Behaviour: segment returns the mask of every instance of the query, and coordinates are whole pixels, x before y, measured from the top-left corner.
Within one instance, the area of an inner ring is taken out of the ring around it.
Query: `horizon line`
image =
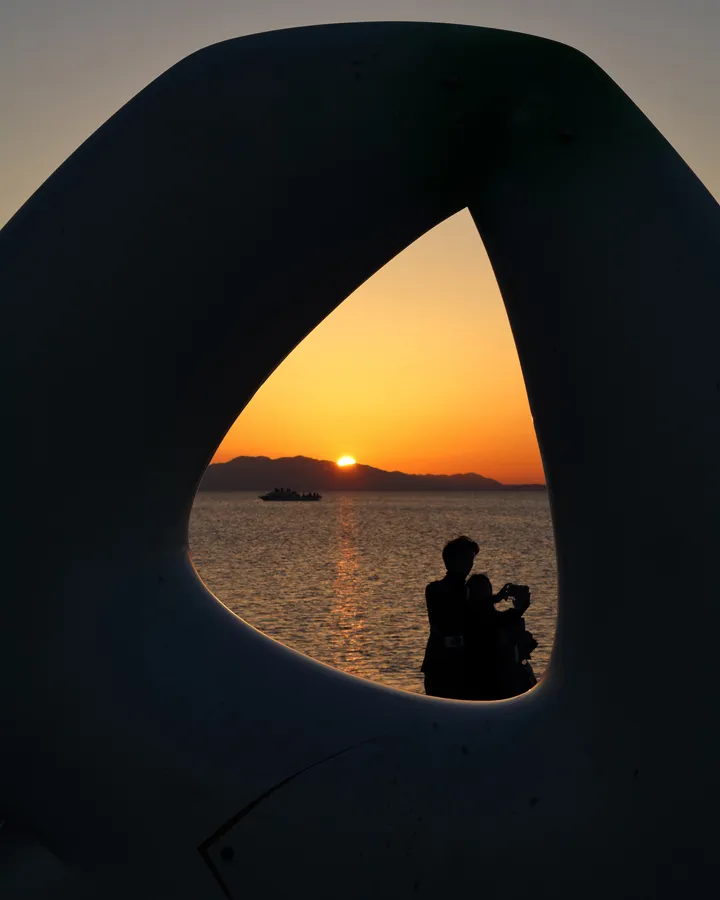
[[[447,473],[434,473],[430,472],[418,473],[407,472],[397,469],[386,469],[356,460],[354,464],[345,468],[361,466],[390,474],[398,474],[413,477],[444,477],[449,478],[467,476],[473,476],[493,481],[503,486],[514,487],[524,486],[533,487],[547,487],[546,480],[535,482],[503,482],[498,479],[474,471]],[[265,454],[254,455],[250,454],[240,454],[224,461],[213,461],[208,465],[208,469],[214,465],[225,465],[239,459],[266,459],[270,461],[305,459],[315,462],[328,464],[337,467],[337,460],[321,459],[300,454],[272,457]]]

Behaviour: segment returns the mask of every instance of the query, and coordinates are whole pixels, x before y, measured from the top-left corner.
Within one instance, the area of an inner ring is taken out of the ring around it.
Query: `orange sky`
[[[0,226],[90,133],[162,71],[199,47],[243,34],[322,22],[368,20],[438,20],[522,31],[570,43],[597,61],[650,117],[710,189],[720,199],[720,128],[716,87],[720,81],[720,4],[706,0],[605,0],[601,2],[504,0],[396,0],[309,0],[305,3],[277,0],[253,4],[214,0],[128,0],[113,4],[87,0],[25,0],[0,7]],[[466,211],[427,234],[344,302],[275,372],[236,422],[215,457],[223,460],[238,454],[293,455],[334,458],[347,453],[368,464],[414,472],[454,472],[472,470],[507,482],[542,481],[542,471],[514,345],[492,271]]]
[[[224,461],[238,455],[305,456],[332,460],[348,453],[365,464],[415,473],[451,473],[472,471],[510,483],[545,481],[514,341],[492,269],[469,213],[465,210],[428,233],[372,277],[306,338],[264,384],[237,420],[216,454],[215,461]]]

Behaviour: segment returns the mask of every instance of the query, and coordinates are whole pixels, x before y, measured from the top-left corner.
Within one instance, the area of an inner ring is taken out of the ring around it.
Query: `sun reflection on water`
[[[350,672],[359,672],[361,663],[365,656],[366,626],[365,618],[357,602],[360,563],[358,545],[358,531],[353,498],[340,496],[338,500],[337,528],[336,572],[333,584],[333,597],[331,605],[331,615],[336,623],[329,636],[335,665]]]
[[[515,581],[532,585],[533,605],[527,616],[528,626],[541,645],[533,655],[538,676],[547,666],[554,635],[557,591],[553,535],[546,493],[434,493],[410,494],[330,493],[318,504],[263,504],[254,493],[219,494],[204,491],[196,499],[191,526],[192,557],[204,581],[228,607],[262,631],[293,648],[349,672],[399,689],[423,692],[421,665],[429,632],[423,591],[427,582],[442,576],[441,548],[448,537],[464,532],[481,540],[484,566],[496,584]]]

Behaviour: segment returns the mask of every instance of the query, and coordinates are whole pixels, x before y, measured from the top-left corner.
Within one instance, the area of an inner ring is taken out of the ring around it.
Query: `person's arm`
[[[431,631],[432,632],[436,626],[436,609],[434,592],[432,582],[425,587],[425,596],[428,619]]]
[[[527,659],[530,655],[537,647],[538,643],[530,632],[526,630],[524,630],[521,635],[518,644],[519,654],[521,659]]]
[[[500,602],[507,599],[512,595],[513,608],[522,616],[529,607],[531,603],[530,589],[524,585],[517,585],[509,583],[504,586],[493,598],[494,603]]]
[[[432,631],[441,636],[446,632],[447,620],[446,600],[442,586],[435,582],[427,584],[425,593],[429,624]]]
[[[510,585],[506,584],[493,596],[492,600],[493,604],[496,604],[504,601],[508,599],[508,592]]]

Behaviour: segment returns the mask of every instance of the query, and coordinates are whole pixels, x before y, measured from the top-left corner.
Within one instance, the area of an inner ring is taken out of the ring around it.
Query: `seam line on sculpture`
[[[375,736],[346,747],[308,765],[286,777],[260,794],[227,821],[198,847],[198,850],[229,900],[234,900],[215,864],[209,855],[209,847],[229,831],[262,802],[267,799],[278,790],[299,776],[322,764],[330,761],[350,751],[375,741]]]

